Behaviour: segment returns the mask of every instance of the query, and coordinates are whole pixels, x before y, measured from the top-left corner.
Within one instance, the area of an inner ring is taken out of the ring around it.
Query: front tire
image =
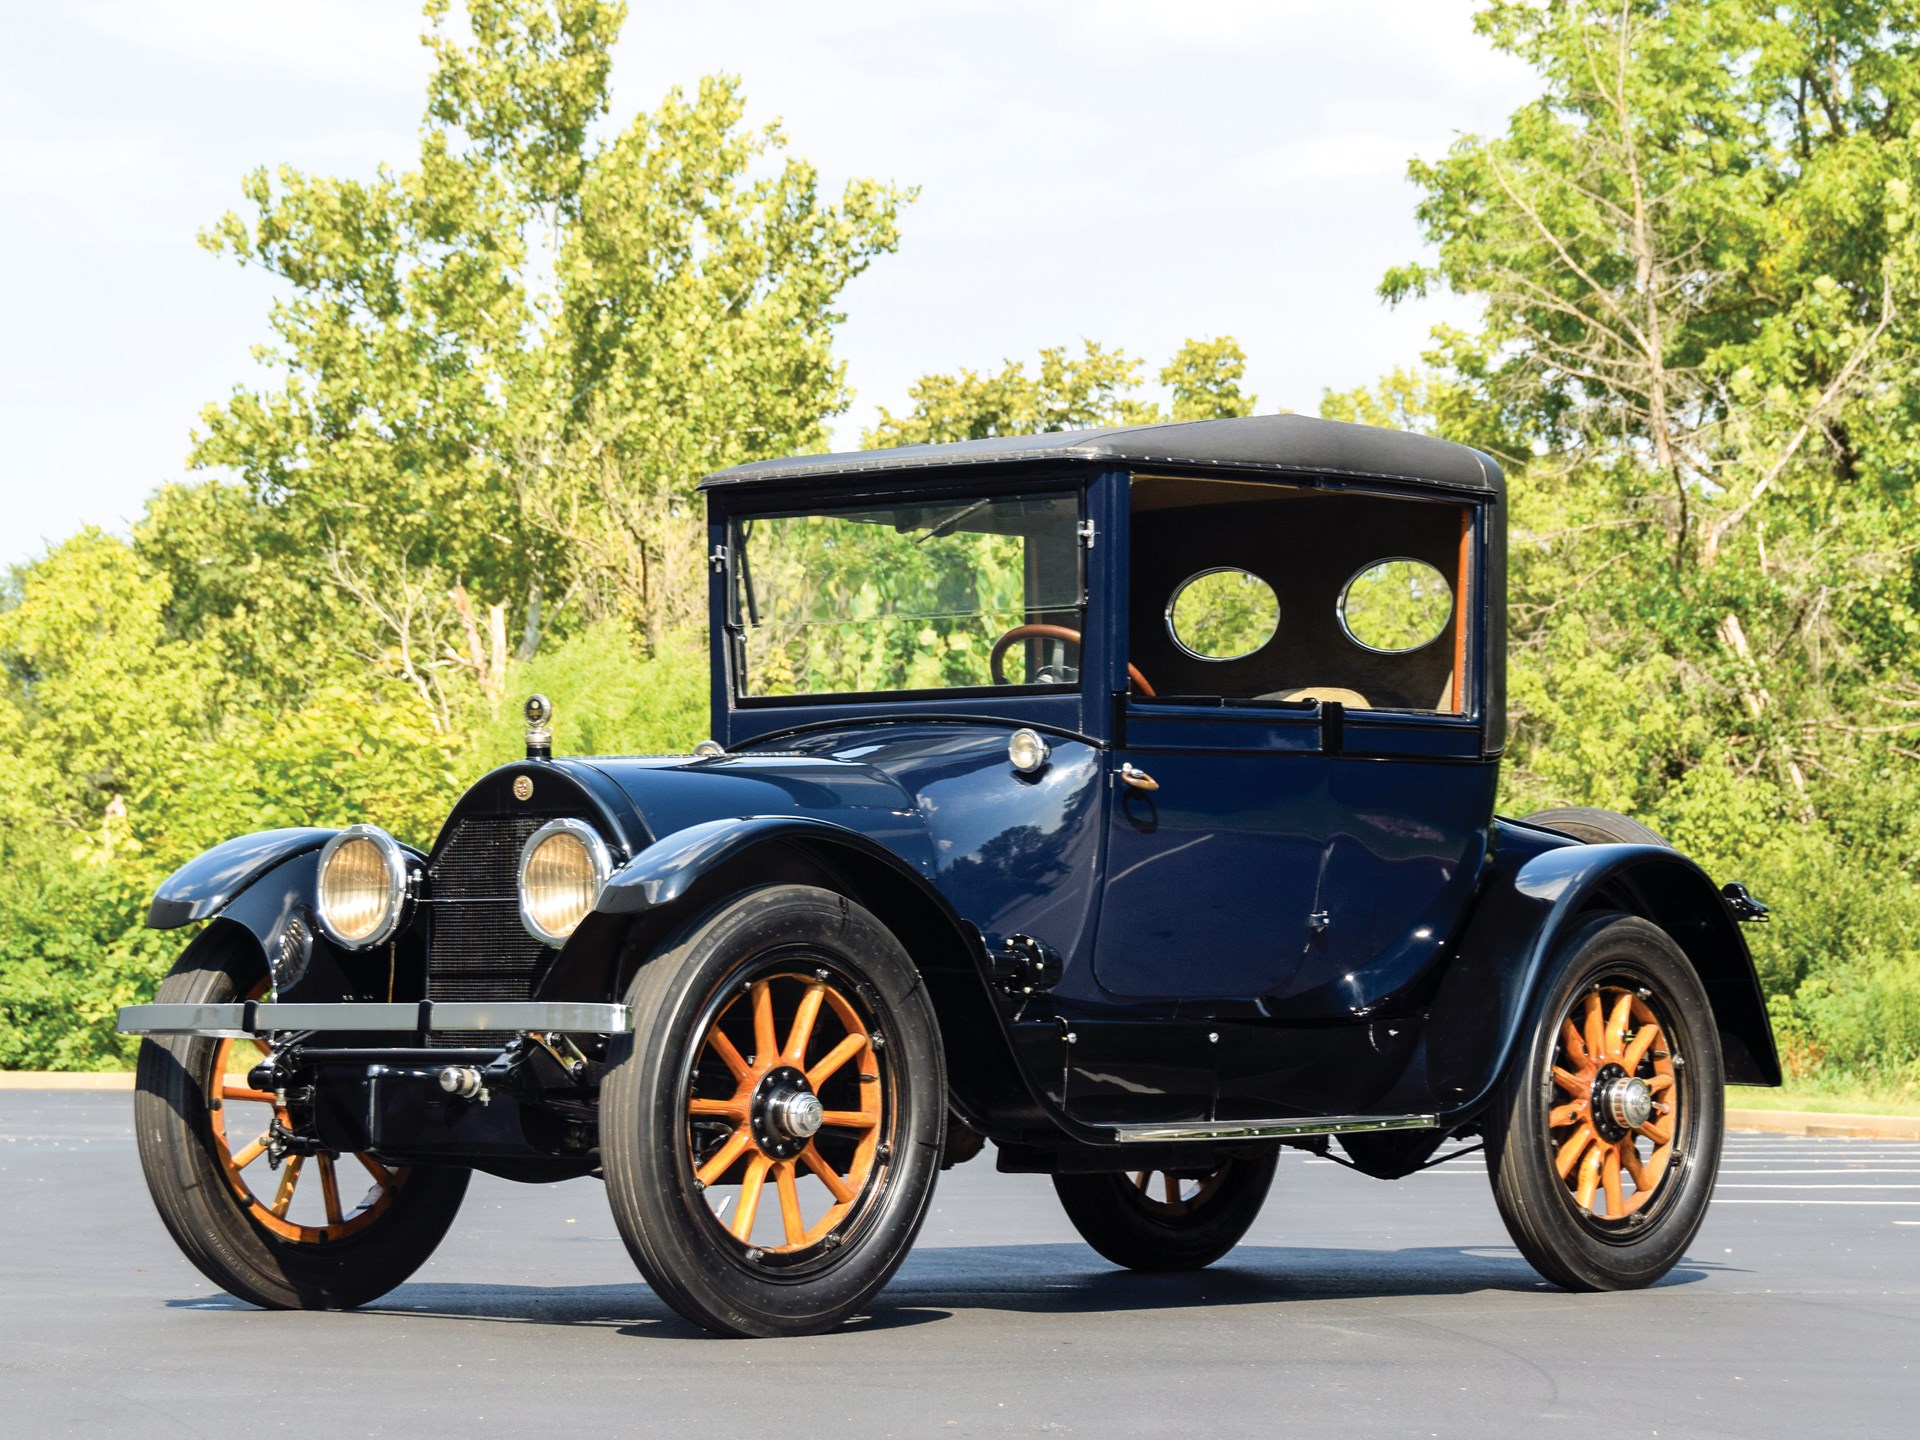
[[[1495,1097],[1488,1128],[1489,1170],[1499,1211],[1518,1249],[1545,1278],[1572,1291],[1622,1290],[1650,1286],[1675,1265],[1700,1229],[1714,1187],[1724,1130],[1724,1084],[1717,1032],[1704,989],[1684,954],[1662,929],[1639,917],[1603,913],[1574,931],[1560,947],[1534,1020]]]
[[[269,1309],[347,1309],[367,1303],[401,1285],[434,1252],[457,1214],[471,1173],[463,1168],[390,1168],[373,1156],[289,1155],[274,1172],[270,1167],[267,1131],[288,1118],[273,1096],[248,1089],[243,1077],[269,1050],[264,1042],[200,1037],[143,1040],[136,1068],[135,1125],[141,1162],[156,1209],[184,1255],[213,1283],[244,1301]],[[157,993],[160,1003],[227,1003],[265,996],[269,984],[264,965],[253,948],[208,935],[189,947]]]
[[[1211,1265],[1234,1248],[1257,1217],[1267,1197],[1277,1165],[1277,1149],[1263,1154],[1231,1158],[1204,1175],[1141,1171],[1116,1174],[1062,1174],[1052,1177],[1056,1192],[1072,1224],[1090,1246],[1113,1263],[1134,1270],[1160,1272],[1195,1270]]]
[[[918,973],[897,939],[870,913],[842,895],[813,887],[781,885],[746,892],[721,905],[640,969],[628,992],[633,1032],[614,1041],[602,1093],[602,1153],[613,1216],[633,1258],[655,1291],[684,1318],[717,1333],[739,1336],[805,1335],[830,1329],[860,1308],[890,1279],[912,1244],[932,1195],[944,1141],[945,1066],[935,1017]]]

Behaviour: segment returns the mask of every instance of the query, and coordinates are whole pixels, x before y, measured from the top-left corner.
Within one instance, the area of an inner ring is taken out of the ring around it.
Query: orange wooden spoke
[[[1658,1120],[1653,1120],[1640,1127],[1640,1132],[1660,1146],[1665,1146],[1671,1143],[1673,1136],[1672,1128]]]
[[[822,1117],[822,1126],[829,1127],[864,1130],[871,1130],[879,1124],[878,1115],[852,1111],[824,1111]]]
[[[1555,1167],[1558,1174],[1563,1180],[1567,1177],[1580,1157],[1597,1138],[1590,1125],[1583,1122],[1571,1137],[1562,1144],[1556,1155]]]
[[[848,1035],[806,1073],[809,1086],[816,1091],[849,1060],[862,1051],[867,1046],[867,1036],[857,1031]]]
[[[1180,1203],[1180,1187],[1178,1179],[1172,1173],[1164,1173],[1163,1178],[1163,1190],[1166,1203],[1170,1206],[1178,1207]]]
[[[1597,991],[1586,996],[1584,1031],[1584,1041],[1590,1056],[1598,1060],[1605,1052],[1604,1021],[1600,996]]]
[[[231,1156],[231,1163],[234,1170],[241,1170],[266,1151],[269,1135],[264,1131],[260,1137]]]
[[[1597,1146],[1587,1152],[1580,1166],[1576,1196],[1580,1208],[1591,1210],[1599,1180],[1603,1147]]]
[[[1669,1164],[1672,1152],[1670,1147],[1663,1146],[1655,1151],[1644,1166],[1648,1178],[1643,1189],[1651,1191],[1657,1187],[1664,1175]]]
[[[1606,1201],[1608,1219],[1621,1219],[1627,1211],[1621,1180],[1622,1162],[1619,1146],[1609,1147],[1602,1169],[1602,1179]]]
[[[1132,1181],[1136,1188],[1143,1191],[1147,1188],[1147,1184],[1149,1176],[1149,1172],[1135,1172],[1132,1178]]]
[[[1669,1075],[1656,1075],[1645,1080],[1650,1092],[1657,1095],[1671,1089],[1673,1085],[1673,1078]]]
[[[804,1064],[805,1053],[820,1009],[826,994],[826,987],[822,982],[807,986],[797,1009],[782,1058],[789,1064],[798,1067]]]
[[[346,1220],[341,1205],[333,1159],[329,1154],[321,1153],[318,1158],[322,1188],[329,1225],[341,1225]]]
[[[737,1080],[744,1080],[750,1075],[752,1069],[732,1041],[716,1024],[709,1033],[708,1043]]]
[[[737,1128],[722,1146],[696,1173],[698,1180],[705,1185],[715,1184],[731,1165],[752,1147],[751,1132],[744,1125]]]
[[[1579,1101],[1573,1101],[1557,1107],[1550,1112],[1548,1123],[1550,1128],[1557,1128],[1577,1122],[1586,1112],[1586,1103]]]
[[[248,1036],[248,1040],[263,1057],[271,1055],[271,1046],[256,1036]]]
[[[277,1218],[284,1219],[286,1215],[303,1166],[304,1156],[295,1155],[288,1160],[284,1166],[275,1199],[271,1207],[271,1213]]]
[[[753,1058],[756,1065],[768,1066],[779,1052],[776,1038],[770,979],[763,979],[753,983],[751,994],[752,1016],[756,1054]]]
[[[791,1160],[775,1164],[774,1168],[780,1203],[785,1241],[790,1247],[804,1244],[806,1233],[796,1181],[795,1165]]]
[[[1570,1072],[1555,1065],[1552,1072],[1555,1081],[1562,1089],[1575,1096],[1584,1099],[1590,1091],[1590,1081],[1587,1077]]]
[[[390,1187],[394,1182],[393,1173],[371,1156],[366,1154],[356,1154],[355,1158],[362,1167],[366,1169],[375,1182],[384,1189]]]
[[[1622,1143],[1620,1148],[1625,1166],[1634,1183],[1638,1192],[1644,1193],[1652,1188],[1652,1182],[1649,1171],[1642,1163],[1638,1155],[1634,1137],[1630,1135]]]
[[[700,1098],[696,1097],[689,1101],[689,1112],[694,1115],[713,1115],[732,1119],[738,1122],[746,1120],[746,1107],[737,1097],[723,1100]]]
[[[275,1098],[271,1093],[255,1090],[242,1085],[223,1085],[220,1093],[223,1100],[243,1100],[273,1104]]]
[[[1584,1068],[1591,1062],[1583,1037],[1570,1019],[1563,1019],[1562,1030],[1562,1037],[1568,1058],[1575,1065]]]
[[[741,1189],[738,1209],[730,1232],[739,1240],[748,1241],[751,1235],[768,1171],[774,1163],[764,1155],[756,1154],[751,1160]]]
[[[854,1199],[856,1193],[845,1181],[824,1159],[810,1143],[799,1158],[822,1182],[837,1203],[845,1204]]]
[[[1656,1023],[1649,1023],[1641,1026],[1628,1047],[1621,1062],[1629,1074],[1633,1074],[1661,1034],[1660,1026]]]
[[[1604,1034],[1605,1056],[1611,1060],[1618,1060],[1624,1054],[1624,1034],[1631,1012],[1634,997],[1631,992],[1623,992],[1615,1004],[1607,1022]]]

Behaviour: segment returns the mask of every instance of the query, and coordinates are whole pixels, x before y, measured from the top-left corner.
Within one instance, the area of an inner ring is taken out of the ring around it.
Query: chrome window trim
[[[330,941],[348,950],[366,950],[385,943],[402,927],[406,905],[409,876],[407,854],[391,834],[372,824],[354,824],[338,832],[322,847],[315,874],[315,912],[322,929]],[[347,938],[336,931],[327,914],[325,876],[330,860],[347,842],[363,838],[374,843],[382,858],[388,874],[388,904],[384,922],[367,936],[356,940]]]
[[[1246,567],[1235,565],[1219,565],[1205,568],[1187,577],[1175,586],[1164,608],[1163,619],[1170,638],[1178,649],[1190,657],[1208,663],[1228,663],[1249,658],[1263,650],[1277,637],[1283,618],[1277,592],[1269,581]],[[1182,640],[1174,623],[1173,613],[1179,598],[1194,583],[1212,574],[1233,574],[1244,575],[1261,582],[1273,599],[1275,608],[1273,627],[1261,641],[1250,649],[1235,655],[1225,656],[1208,655],[1194,649]]]
[[[530,857],[545,839],[557,833],[570,833],[583,842],[594,871],[594,897],[586,913],[592,913],[611,878],[613,867],[611,852],[599,832],[582,820],[566,817],[549,821],[534,832],[523,845],[516,871],[516,904],[523,928],[534,938],[547,945],[557,948],[564,945],[571,934],[555,935],[539,925],[529,910],[526,897],[526,872]]]
[[[1457,587],[1440,569],[1429,561],[1407,555],[1389,555],[1367,562],[1349,576],[1342,586],[1336,601],[1336,618],[1342,632],[1356,647],[1373,654],[1396,656],[1413,654],[1437,642],[1445,633],[1459,606]],[[1362,576],[1375,568],[1399,562],[1419,565],[1433,572],[1447,588],[1450,608],[1433,635],[1421,643],[1401,649],[1390,649],[1369,645],[1354,634],[1346,619],[1346,608],[1352,585]]]

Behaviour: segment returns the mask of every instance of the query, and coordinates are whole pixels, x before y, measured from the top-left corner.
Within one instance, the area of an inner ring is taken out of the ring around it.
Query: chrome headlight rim
[[[358,951],[373,948],[390,940],[402,926],[409,881],[408,859],[405,850],[393,836],[380,827],[369,824],[354,824],[331,836],[321,850],[315,877],[315,915],[323,932],[331,942],[345,949]],[[366,935],[358,938],[348,937],[336,928],[328,913],[325,877],[333,857],[348,844],[360,840],[371,842],[382,860],[388,882],[385,913],[381,923]]]
[[[522,848],[516,872],[516,894],[519,914],[524,930],[544,944],[557,948],[563,946],[577,929],[579,921],[565,934],[551,932],[537,920],[528,905],[527,868],[534,854],[547,839],[558,833],[569,834],[581,842],[589,858],[594,877],[593,898],[585,913],[590,914],[605,890],[613,871],[612,855],[603,837],[588,823],[576,818],[566,817],[549,821],[529,836]]]

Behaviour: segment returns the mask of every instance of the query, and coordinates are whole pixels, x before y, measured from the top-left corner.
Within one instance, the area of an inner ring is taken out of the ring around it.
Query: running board
[[[541,1031],[588,1034],[625,1034],[631,1030],[631,1014],[627,1005],[583,1002],[417,1002],[286,1003],[256,1002],[193,1004],[149,1004],[121,1007],[116,1030],[123,1034],[240,1038],[277,1032],[421,1032],[437,1030]]]
[[[1112,1131],[1116,1143],[1131,1143],[1194,1141],[1227,1141],[1438,1128],[1436,1115],[1414,1115],[1390,1116],[1349,1116],[1115,1126]]]

